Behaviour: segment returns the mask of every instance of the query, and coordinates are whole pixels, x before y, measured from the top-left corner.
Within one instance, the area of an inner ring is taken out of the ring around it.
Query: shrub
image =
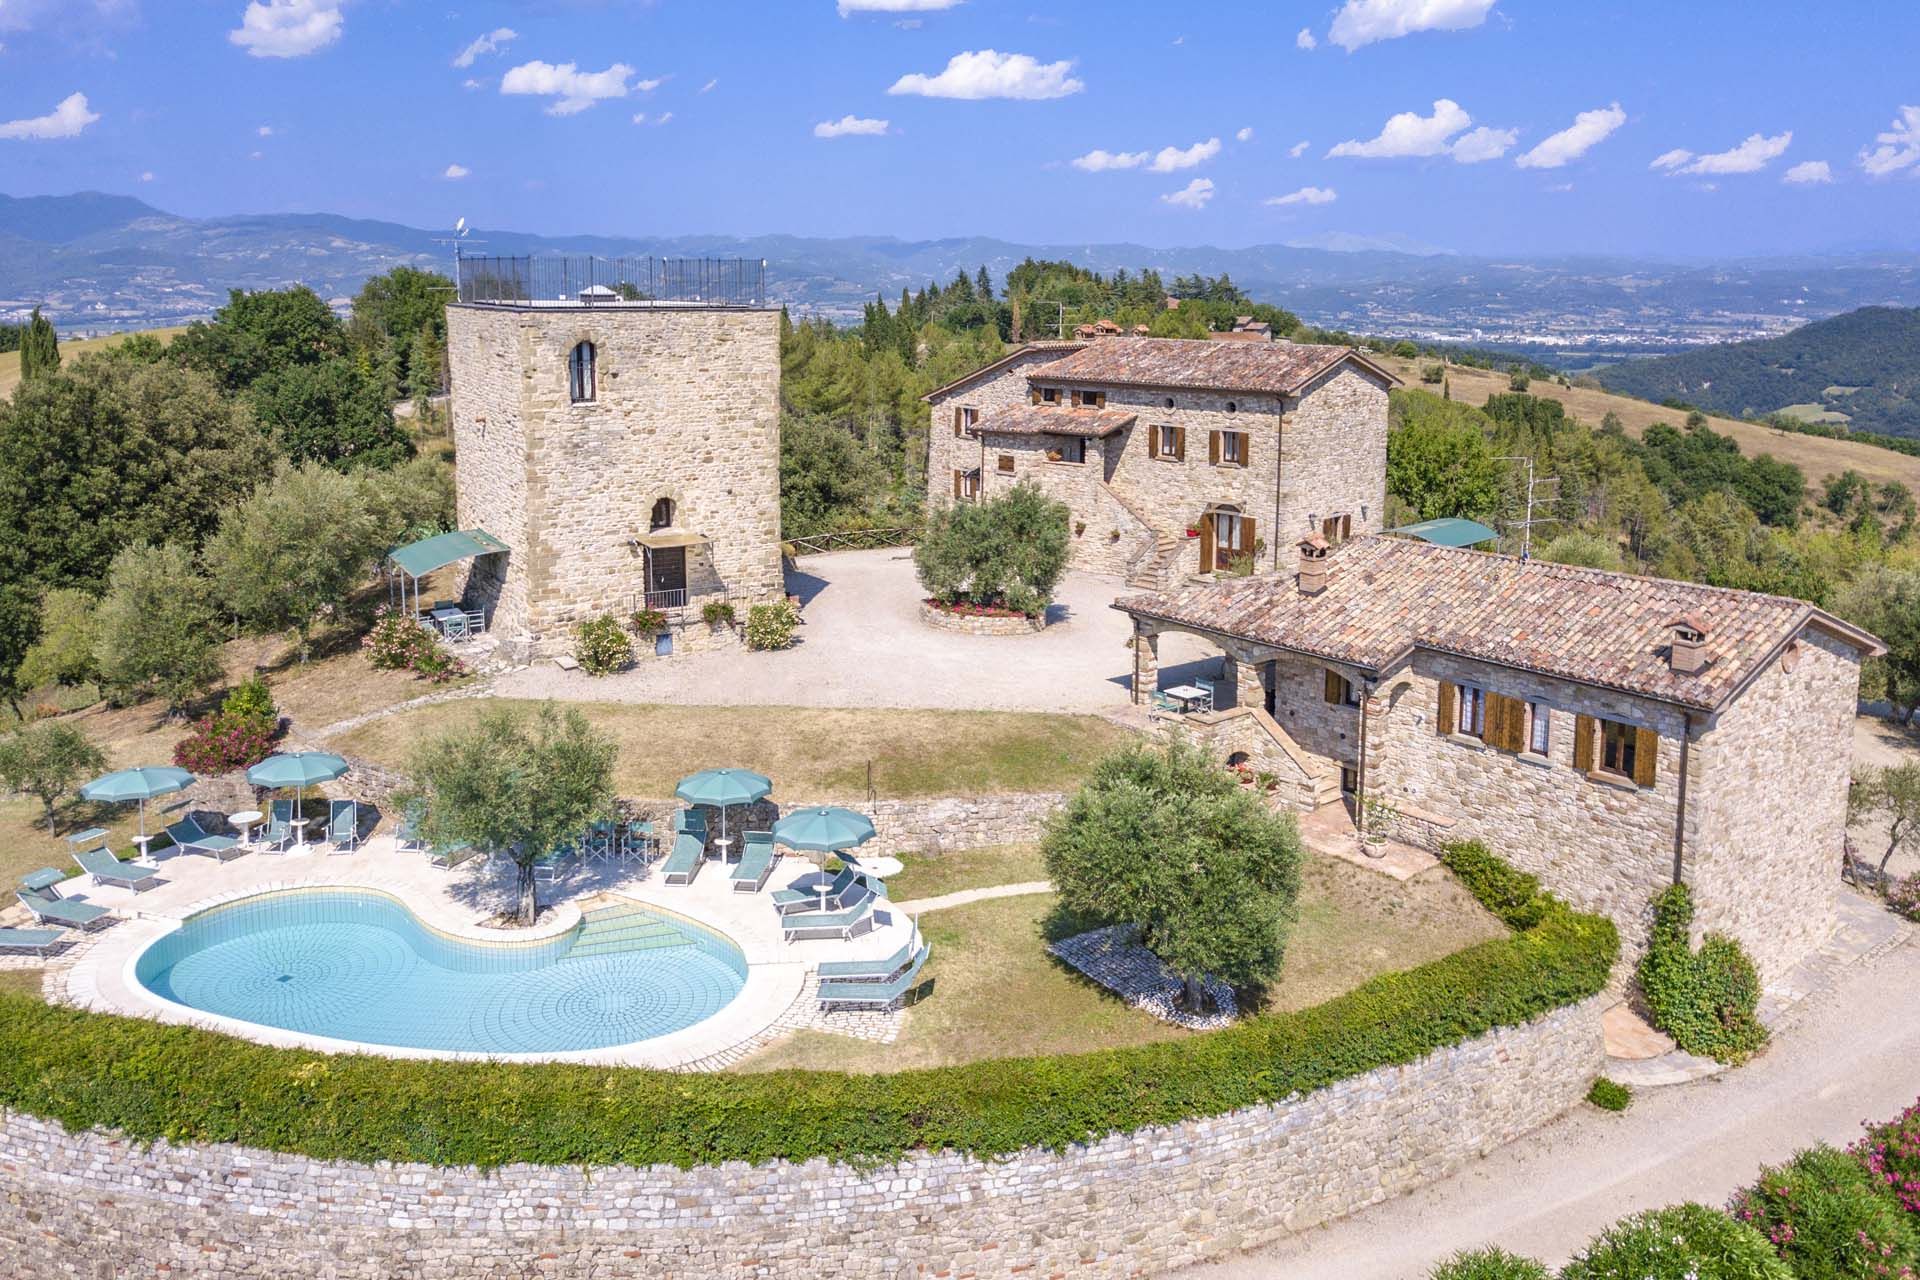
[[[1876,1184],[1889,1194],[1910,1214],[1920,1214],[1920,1102],[1904,1110],[1893,1122],[1868,1127],[1867,1135],[1851,1149]]]
[[[1552,1280],[1551,1272],[1540,1262],[1493,1247],[1456,1254],[1429,1272],[1430,1280]]]
[[[1915,873],[1892,883],[1887,890],[1887,904],[1893,911],[1910,920],[1920,921],[1920,873]]]
[[[468,674],[466,664],[449,653],[435,635],[404,612],[383,605],[377,612],[371,629],[361,642],[374,668],[382,670],[409,670],[435,683],[450,681]]]
[[[1799,1152],[1788,1164],[1766,1169],[1755,1187],[1738,1193],[1728,1207],[1735,1218],[1762,1232],[1797,1280],[1877,1280],[1889,1277],[1909,1277],[1920,1262],[1920,1240],[1915,1227],[1892,1197],[1884,1194],[1859,1159],[1824,1145]]]
[[[1669,1034],[1682,1050],[1738,1064],[1767,1043],[1767,1032],[1755,1013],[1762,988],[1751,960],[1736,941],[1716,933],[1707,933],[1698,952],[1689,945],[1689,928],[1693,915],[1690,891],[1683,885],[1674,885],[1654,899],[1655,919],[1649,946],[1638,970],[1639,981],[1655,1026]]]
[[[1623,1112],[1630,1105],[1632,1097],[1631,1088],[1604,1077],[1598,1077],[1593,1081],[1586,1098],[1589,1103],[1601,1109],[1612,1112]]]
[[[930,516],[913,555],[920,582],[935,599],[948,603],[996,604],[1032,616],[1043,615],[1066,565],[1070,546],[1070,510],[1025,481],[988,500],[939,506]]]
[[[257,716],[231,713],[224,710],[194,722],[187,736],[175,744],[173,755],[175,765],[201,775],[216,775],[246,768],[258,763],[272,753],[276,722]]]
[[[221,710],[225,714],[255,718],[270,724],[278,720],[278,712],[265,677],[256,674],[232,688],[223,699]]]
[[[628,627],[634,634],[644,636],[654,636],[666,630],[668,626],[668,619],[664,611],[658,609],[643,607],[633,612],[628,619]]]
[[[1753,1228],[1705,1205],[1686,1203],[1635,1215],[1610,1225],[1560,1271],[1561,1280],[1794,1280],[1794,1275],[1775,1253],[1766,1238]]]
[[[1441,384],[1446,379],[1446,371],[1443,364],[1431,364],[1422,367],[1420,374],[1421,381],[1426,384],[1435,385]]]
[[[1480,841],[1464,841],[1444,845],[1440,852],[1440,859],[1473,896],[1512,929],[1521,930],[1532,928],[1556,900],[1541,890],[1537,877],[1520,871],[1494,855]]]
[[[736,620],[735,607],[728,601],[710,601],[702,606],[702,618],[709,626],[732,626]]]
[[[615,618],[604,615],[578,624],[574,632],[574,657],[582,669],[592,676],[609,675],[631,664],[634,656],[632,645],[626,632]]]
[[[800,621],[799,609],[790,601],[754,605],[749,609],[745,632],[747,647],[754,650],[777,650],[789,647]]]

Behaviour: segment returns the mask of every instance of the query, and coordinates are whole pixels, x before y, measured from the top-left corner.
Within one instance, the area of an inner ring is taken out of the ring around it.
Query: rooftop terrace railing
[[[463,257],[458,261],[460,302],[511,306],[604,305],[608,306],[658,304],[753,308],[766,306],[766,261],[735,258],[606,258],[594,256],[533,256],[527,257]]]

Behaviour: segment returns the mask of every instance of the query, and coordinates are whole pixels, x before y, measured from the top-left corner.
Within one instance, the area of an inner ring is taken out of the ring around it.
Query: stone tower
[[[577,300],[456,302],[448,310],[448,349],[460,527],[487,531],[506,544],[509,552],[473,560],[464,592],[465,607],[486,611],[489,628],[509,652],[531,657],[567,653],[574,624],[606,613],[622,619],[644,606],[667,613],[675,652],[733,642],[734,630],[702,622],[702,605],[724,599],[743,622],[749,606],[783,596],[778,485],[779,312],[760,306],[621,300],[609,290],[589,288]]]

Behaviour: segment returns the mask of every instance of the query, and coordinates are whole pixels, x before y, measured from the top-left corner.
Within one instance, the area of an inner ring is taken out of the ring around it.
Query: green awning
[[[1392,529],[1389,533],[1423,540],[1436,545],[1451,547],[1467,547],[1498,539],[1495,530],[1479,522],[1462,518],[1439,518]]]
[[[462,560],[479,556],[506,552],[510,549],[497,538],[481,529],[440,534],[392,551],[388,557],[389,563],[402,572],[416,578]]]

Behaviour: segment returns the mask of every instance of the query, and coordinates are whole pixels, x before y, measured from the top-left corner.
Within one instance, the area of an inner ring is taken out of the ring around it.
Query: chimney
[[[1678,616],[1670,622],[1670,667],[1675,674],[1692,676],[1701,673],[1709,665],[1706,649],[1707,627],[1699,615],[1690,613]]]
[[[1330,580],[1329,545],[1320,534],[1314,533],[1299,543],[1300,557],[1298,583],[1301,594],[1308,596],[1316,596],[1325,590]]]

